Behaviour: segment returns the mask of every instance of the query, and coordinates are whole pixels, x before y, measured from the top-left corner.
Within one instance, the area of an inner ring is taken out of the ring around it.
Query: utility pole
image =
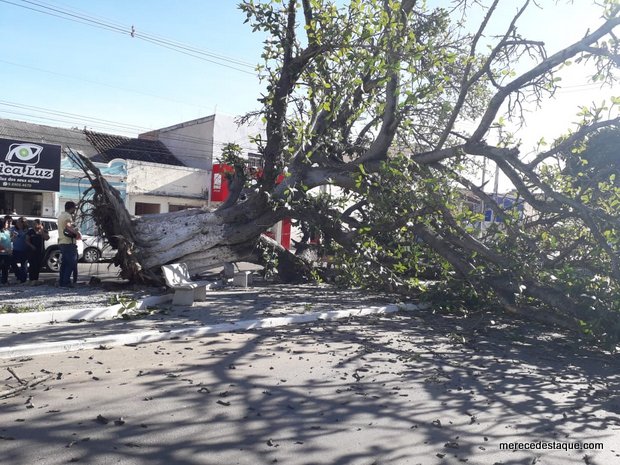
[[[483,157],[482,177],[481,182],[481,189],[484,193],[484,188],[486,180],[486,168],[487,158]],[[481,210],[482,218],[480,222],[480,226],[481,234],[484,230],[485,216],[485,205],[484,198],[481,199]]]
[[[495,175],[494,184],[494,190],[493,190],[495,202],[499,204],[498,200],[498,194],[499,174],[499,167],[496,163]],[[495,218],[494,219],[494,214],[492,210],[491,215],[491,221],[493,222]]]

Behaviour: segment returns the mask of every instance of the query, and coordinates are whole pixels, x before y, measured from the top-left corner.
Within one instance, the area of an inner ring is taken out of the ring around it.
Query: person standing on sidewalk
[[[79,231],[74,222],[73,216],[76,210],[76,206],[75,202],[69,201],[65,203],[65,210],[58,216],[58,242],[61,255],[61,259],[59,277],[59,287],[74,287],[70,279],[73,271],[77,264],[78,256],[76,241],[81,237]]]
[[[49,234],[39,219],[35,219],[33,222],[33,226],[29,229],[28,233],[30,240],[30,242],[34,248],[30,253],[28,271],[30,282],[38,281],[44,253],[45,249],[45,241],[49,240]]]
[[[23,217],[19,217],[15,223],[15,234],[13,237],[13,254],[12,264],[13,270],[17,279],[20,283],[25,283],[27,279],[27,264],[29,255],[33,247],[28,236],[28,225],[27,220]]]
[[[8,227],[6,220],[0,222],[0,284],[4,285],[8,284],[8,276],[12,258],[12,245],[10,227],[11,220],[8,221],[9,226]]]

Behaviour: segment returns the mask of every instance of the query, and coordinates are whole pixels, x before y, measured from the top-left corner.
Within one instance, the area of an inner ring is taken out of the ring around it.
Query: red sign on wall
[[[217,202],[222,202],[226,200],[229,194],[229,184],[225,174],[230,173],[234,173],[234,169],[230,165],[222,164],[214,164],[212,172],[211,195],[211,200]]]

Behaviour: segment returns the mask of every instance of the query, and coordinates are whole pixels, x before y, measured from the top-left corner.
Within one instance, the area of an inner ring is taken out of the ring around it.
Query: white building
[[[235,143],[242,147],[243,156],[250,159],[259,158],[257,146],[251,140],[262,133],[262,127],[258,125],[237,126],[233,117],[218,114],[141,134],[138,138],[130,138],[87,130],[60,128],[0,118],[0,139],[5,139],[6,144],[20,143],[60,145],[61,159],[58,168],[60,175],[60,187],[51,191],[23,188],[28,184],[0,185],[0,212],[16,213],[32,216],[57,216],[65,200],[78,200],[89,184],[67,157],[68,152],[78,152],[93,161],[121,193],[130,214],[137,215],[175,211],[191,207],[206,207],[210,205],[213,165],[220,161],[223,147],[228,143]]]
[[[209,195],[208,188],[210,176],[210,171],[182,166],[164,165],[156,163],[132,160],[127,160],[127,175],[125,184],[127,196],[125,202],[128,211],[136,215],[155,213],[163,213],[176,211],[191,207],[203,207],[207,206]]]
[[[184,165],[210,171],[214,163],[221,161],[223,147],[229,143],[238,144],[242,149],[242,154],[246,159],[259,158],[257,145],[252,140],[264,134],[264,127],[260,124],[246,124],[239,126],[236,122],[234,117],[221,114],[216,114],[141,134],[138,139],[147,139],[161,141],[175,157],[182,161]]]

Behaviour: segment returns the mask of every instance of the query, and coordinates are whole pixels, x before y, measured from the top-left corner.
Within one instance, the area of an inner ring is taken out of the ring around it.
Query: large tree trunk
[[[260,263],[261,257],[256,251],[256,246],[263,232],[285,216],[285,212],[274,209],[258,195],[251,196],[244,202],[238,203],[219,210],[190,209],[176,212],[133,218],[126,209],[119,193],[103,177],[97,168],[86,157],[74,156],[74,160],[83,170],[91,183],[91,191],[84,196],[86,207],[82,209],[92,218],[117,252],[113,262],[121,268],[120,276],[134,282],[161,283],[160,267],[166,264],[180,262],[187,263],[190,273],[197,273],[226,262],[245,261]]]
[[[248,217],[243,215],[236,221],[229,221],[225,212],[211,212],[198,209],[192,209],[161,215],[150,215],[134,219],[132,224],[136,237],[135,255],[142,267],[148,270],[154,270],[164,264],[176,262],[183,262],[187,264],[191,272],[197,272],[210,266],[229,261],[235,261],[250,257],[259,236],[266,228],[259,218]]]
[[[262,234],[259,240],[257,246],[254,250],[253,256],[248,259],[248,261],[262,265],[265,269],[274,268],[281,282],[290,283],[306,282],[314,279],[313,272],[321,272],[314,267],[315,261],[292,253],[274,240]]]

